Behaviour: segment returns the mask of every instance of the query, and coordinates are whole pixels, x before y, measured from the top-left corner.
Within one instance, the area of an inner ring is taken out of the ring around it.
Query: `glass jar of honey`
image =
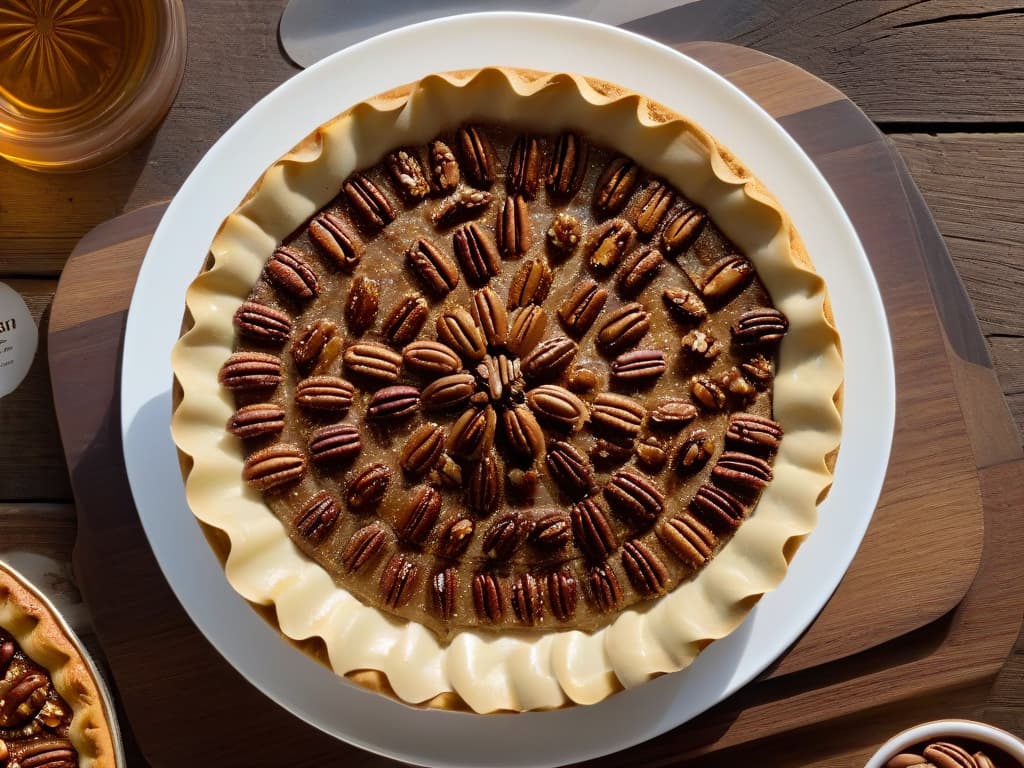
[[[103,164],[133,146],[155,128],[170,107],[185,71],[186,21],[182,0],[0,0],[0,155],[27,168],[50,171],[77,171]]]

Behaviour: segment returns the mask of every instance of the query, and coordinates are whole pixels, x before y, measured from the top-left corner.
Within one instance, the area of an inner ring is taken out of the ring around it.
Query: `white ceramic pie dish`
[[[666,731],[720,700],[762,670],[802,632],[827,600],[851,560],[870,517],[884,474],[892,431],[894,390],[891,356],[880,300],[864,255],[845,215],[812,164],[780,128],[739,92],[697,63],[639,37],[590,23],[522,14],[486,14],[448,19],[398,31],[340,53],[291,80],[250,111],[207,155],[176,197],[157,232],[139,278],[126,333],[122,382],[122,417],[126,464],[142,522],[169,581],[197,625],[237,668],[273,699],[314,725],[351,742],[411,762],[458,765],[557,764],[607,753]],[[577,71],[636,89],[695,119],[740,157],[778,197],[797,225],[819,270],[829,284],[849,370],[844,408],[848,427],[836,469],[836,486],[821,510],[820,526],[798,555],[782,588],[768,597],[736,633],[711,648],[684,674],[667,676],[592,707],[524,716],[479,718],[438,712],[417,712],[350,687],[286,645],[230,589],[184,504],[174,449],[166,432],[170,405],[168,351],[176,339],[184,289],[199,269],[214,231],[264,169],[314,127],[353,102],[434,71],[480,66],[491,63]],[[329,85],[337,101],[314,98]],[[402,49],[401,61],[390,53]]]

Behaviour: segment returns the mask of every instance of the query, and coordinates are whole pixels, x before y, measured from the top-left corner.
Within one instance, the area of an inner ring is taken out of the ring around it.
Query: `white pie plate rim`
[[[830,597],[854,556],[873,513],[887,468],[895,415],[895,380],[888,328],[878,288],[856,233],[832,190],[811,161],[777,123],[734,86],[696,61],[643,37],[592,22],[540,14],[486,13],[451,17],[402,28],[341,51],[293,77],[251,108],[205,155],[171,202],[152,240],[138,278],[126,324],[121,373],[122,434],[126,468],[142,524],[163,573],[194,624],[242,675],[278,704],[317,728],[367,750],[415,764],[454,766],[560,765],[607,754],[662,734],[718,703],[761,672],[801,635]],[[314,128],[351,104],[430,73],[489,65],[573,72],[608,80],[642,93],[695,120],[740,158],[780,201],[796,225],[817,268],[828,284],[845,357],[844,434],[832,492],[821,507],[818,527],[798,552],[781,587],[763,599],[736,632],[711,646],[689,668],[616,695],[599,704],[551,712],[479,716],[412,709],[344,681],[287,644],[231,588],[185,502],[176,453],[168,429],[171,406],[170,350],[178,337],[185,290],[200,269],[215,231],[265,169]]]

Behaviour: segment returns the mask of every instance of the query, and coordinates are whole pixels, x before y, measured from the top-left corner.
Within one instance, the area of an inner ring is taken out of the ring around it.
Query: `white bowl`
[[[1006,731],[984,723],[969,720],[947,719],[923,723],[898,733],[882,745],[867,762],[864,768],[883,768],[889,759],[917,744],[959,738],[998,748],[1017,761],[1020,766],[1024,766],[1024,741]],[[999,768],[1017,768],[1014,766],[999,766]]]

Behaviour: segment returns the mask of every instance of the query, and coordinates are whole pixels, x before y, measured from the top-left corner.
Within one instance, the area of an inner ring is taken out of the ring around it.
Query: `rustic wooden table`
[[[630,27],[669,44],[698,39],[728,41],[782,57],[829,81],[857,103],[896,144],[929,205],[974,305],[1016,425],[1024,426],[1024,211],[1024,192],[1017,175],[1024,172],[1024,99],[1020,98],[1024,75],[1024,10],[990,0],[846,0],[786,1],[703,0]],[[105,219],[170,197],[210,145],[254,102],[297,71],[278,47],[277,24],[285,0],[189,0],[189,50],[184,83],[170,114],[153,136],[126,156],[104,168],[76,175],[46,176],[0,162],[0,279],[25,297],[41,329],[45,332],[49,306],[67,256],[80,237]],[[0,401],[0,556],[22,569],[52,594],[89,641],[89,614],[77,593],[69,565],[77,519],[52,405],[44,332],[30,376],[17,391]],[[973,716],[1024,734],[1024,637]],[[941,701],[921,703],[922,718],[941,710]],[[856,764],[839,757],[834,765]]]

